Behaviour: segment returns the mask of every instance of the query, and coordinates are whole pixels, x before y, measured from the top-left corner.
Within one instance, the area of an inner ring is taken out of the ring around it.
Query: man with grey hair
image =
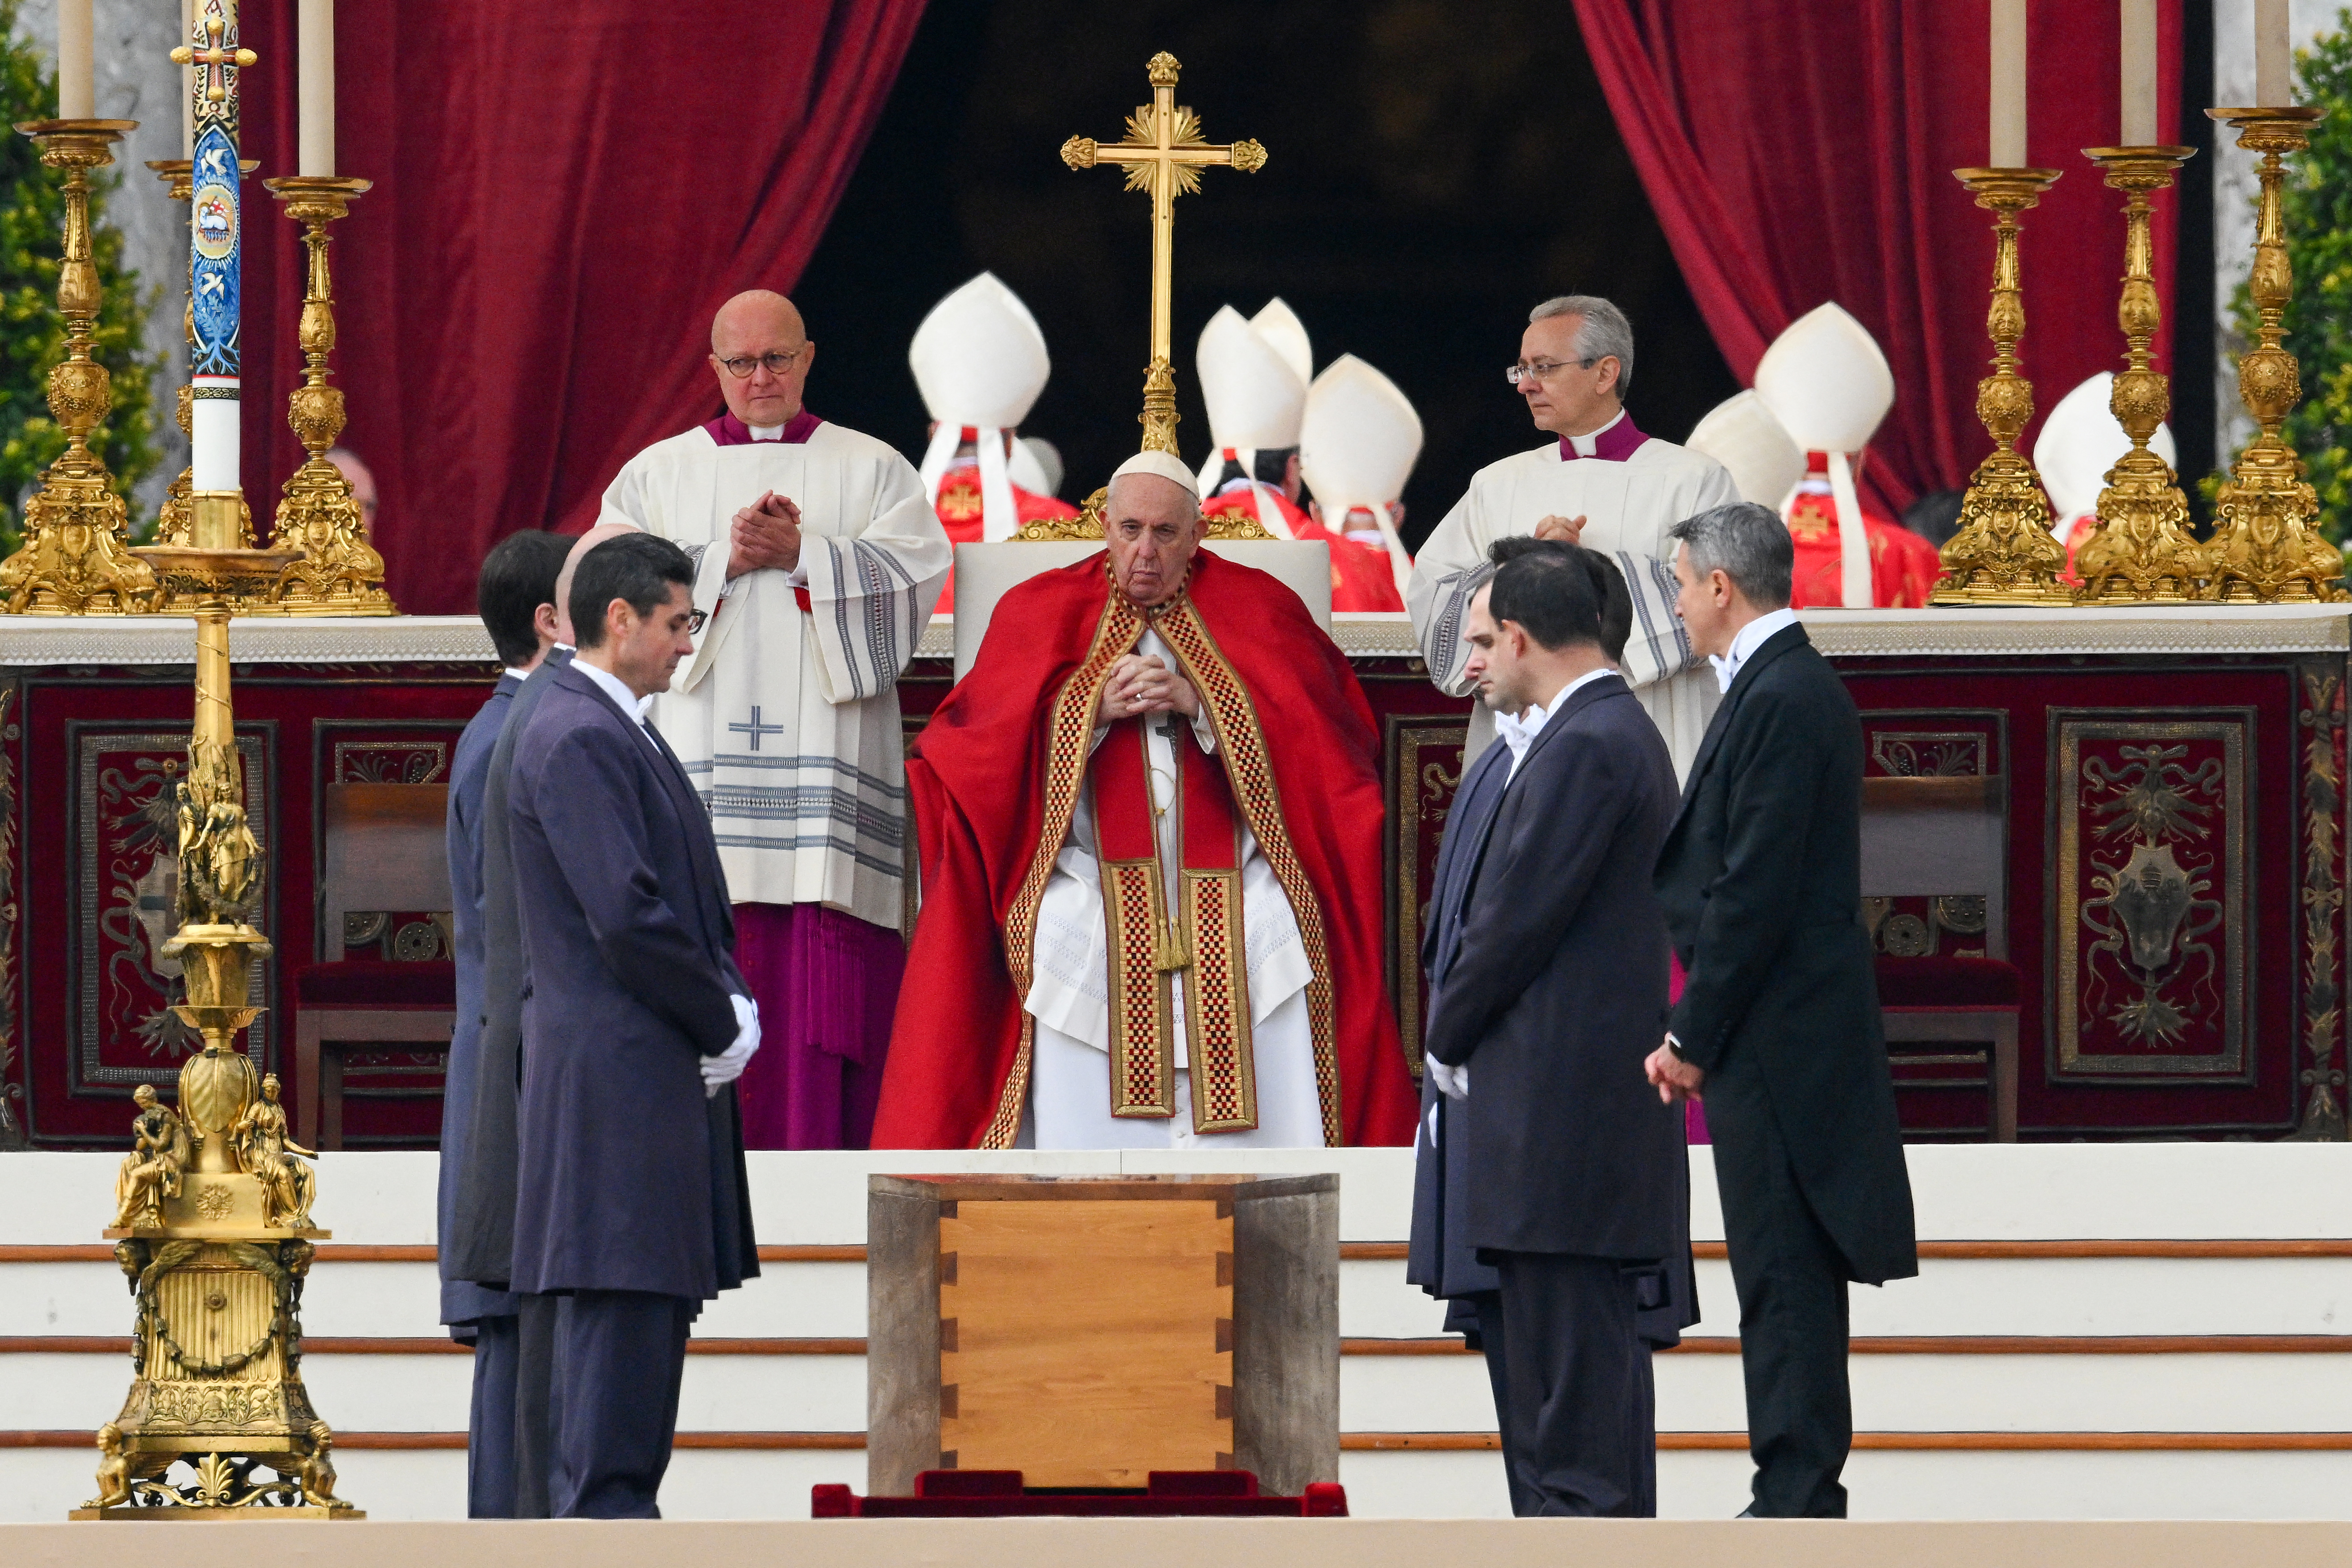
[[[1731,476],[1711,458],[1638,430],[1622,402],[1633,366],[1633,331],[1622,311],[1605,299],[1570,294],[1548,300],[1532,310],[1517,360],[1505,372],[1548,444],[1486,467],[1423,547],[1407,589],[1407,605],[1435,685],[1454,695],[1468,694],[1463,629],[1470,601],[1493,571],[1486,553],[1495,540],[1517,534],[1562,539],[1601,552],[1619,566],[1634,601],[1634,623],[1622,672],[1668,742],[1678,774],[1686,773],[1715,707],[1716,694],[1673,613],[1671,524],[1738,499]],[[1493,740],[1493,715],[1483,705],[1473,710],[1465,763]]]
[[[1194,475],[1171,453],[1145,450],[1120,466],[1106,495],[1104,551],[1020,583],[997,602],[972,668],[938,708],[907,760],[924,894],[893,1029],[874,1147],[1259,1150],[1407,1142],[1416,1110],[1382,973],[1380,734],[1345,658],[1282,580],[1200,548],[1205,532]]]
[[[1645,1071],[1664,1100],[1704,1097],[1735,1289],[1754,1476],[1750,1516],[1844,1517],[1847,1497],[1839,1479],[1853,1435],[1847,1370],[1848,1281],[1875,1284],[1917,1273],[1913,1210],[1881,1023],[1870,942],[1858,919],[1863,739],[1854,702],[1788,606],[1795,548],[1782,520],[1763,506],[1744,502],[1708,510],[1675,525],[1678,609],[1695,649],[1710,658],[1724,696],[1693,765],[1653,878],[1686,981]]]

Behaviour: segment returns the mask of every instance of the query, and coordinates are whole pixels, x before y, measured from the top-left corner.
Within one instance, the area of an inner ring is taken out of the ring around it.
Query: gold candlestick
[[[1969,168],[1955,171],[1955,176],[1976,195],[1978,205],[1995,214],[1996,264],[1986,328],[1994,346],[1991,374],[1978,384],[1977,414],[1994,441],[1994,449],[1976,468],[1964,499],[1958,532],[1942,548],[1943,571],[1931,602],[1939,605],[2027,605],[2063,603],[2071,596],[2059,580],[2066,554],[2053,535],[2050,510],[2030,461],[2014,448],[2033,411],[2032,383],[2017,374],[2017,344],[2026,325],[2020,285],[2018,214],[2033,206],[2061,174],[2057,170]]]
[[[192,544],[190,495],[193,486],[192,469],[187,468],[170,484],[158,513],[156,542],[163,545]],[[193,163],[185,159],[151,161],[146,164],[166,186],[169,200],[189,202],[193,194]],[[184,436],[193,439],[193,384],[184,382],[177,393],[176,424]],[[184,277],[184,333],[192,351],[194,344],[192,291]],[[250,512],[241,500],[241,547],[251,548],[255,542]],[[194,608],[194,602],[184,602],[166,593],[165,609],[186,614]],[[244,160],[240,173],[249,174],[258,166],[255,160]]]
[[[2344,574],[2343,555],[2316,532],[2316,498],[2296,454],[2281,437],[2283,423],[2300,398],[2299,364],[2284,345],[2284,311],[2292,296],[2294,279],[2279,208],[2284,154],[2308,146],[2307,127],[2324,112],[2315,107],[2214,109],[2207,112],[2240,130],[2239,146],[2259,154],[2260,206],[2250,289],[2259,317],[2259,344],[2238,362],[2242,401],[2261,426],[2261,434],[2240,456],[2217,500],[2217,533],[2207,548],[2210,565],[2210,597],[2234,602],[2310,602],[2351,597],[2336,583]]]
[[[44,165],[65,172],[66,214],[58,304],[67,331],[67,357],[48,374],[47,404],[67,438],[66,450],[43,472],[41,489],[25,505],[23,545],[0,566],[0,592],[9,614],[58,615],[142,613],[157,608],[160,596],[150,567],[127,552],[127,510],[101,458],[89,447],[89,437],[111,407],[110,376],[90,355],[93,325],[103,300],[91,248],[89,218],[89,171],[112,163],[110,146],[139,123],[131,121],[61,119],[18,123],[14,129],[40,143]]]
[[[336,342],[326,226],[348,214],[350,202],[371,188],[372,181],[328,176],[299,176],[268,180],[262,183],[303,228],[308,278],[299,334],[305,359],[305,380],[289,396],[289,422],[310,456],[286,483],[276,518],[273,545],[300,551],[300,557],[285,566],[270,599],[255,613],[312,616],[387,616],[398,613],[383,586],[383,561],[367,537],[364,519],[347,479],[325,456],[346,424],[343,394],[330,384],[329,357]]]
[[[2152,273],[2149,194],[2172,185],[2175,170],[2195,153],[2187,146],[2086,149],[2085,155],[2105,168],[2107,186],[2126,192],[2126,272],[2117,316],[2126,342],[2126,367],[2115,379],[2110,408],[2134,443],[2108,474],[2096,506],[2097,526],[2076,552],[2077,603],[2181,603],[2199,596],[2207,570],[2206,552],[2189,532],[2187,500],[2171,468],[2149,448],[2149,441],[2169,410],[2168,380],[2152,367],[2151,342],[2162,321]]]

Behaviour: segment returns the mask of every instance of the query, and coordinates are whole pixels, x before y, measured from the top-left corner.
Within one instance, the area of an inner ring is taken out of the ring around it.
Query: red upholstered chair
[[[2008,960],[2006,778],[1997,776],[1865,778],[1861,836],[1861,891],[1882,952],[1875,963],[1885,1037],[1896,1068],[1960,1068],[1980,1062],[1986,1069],[1990,1139],[2004,1142],[2016,1141],[2021,974]],[[1932,899],[1928,918],[1889,911],[1885,900]],[[1957,1080],[1923,1076],[1906,1080],[1898,1072],[1897,1088],[1926,1088]],[[1939,1042],[1959,1049],[1921,1052],[1895,1047]],[[1981,957],[1953,954],[1958,945],[1982,948]],[[1981,900],[1982,929],[1971,931]]]
[[[298,1135],[321,1150],[341,1147],[343,1059],[349,1051],[400,1043],[414,1050],[447,1050],[456,1018],[454,963],[445,958],[410,962],[346,957],[351,915],[449,910],[452,901],[446,847],[446,784],[352,784],[325,786],[318,895],[320,961],[294,973]]]

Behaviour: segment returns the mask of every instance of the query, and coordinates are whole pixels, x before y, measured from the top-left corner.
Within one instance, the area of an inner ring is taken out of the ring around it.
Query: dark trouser
[[[1507,1487],[1514,1515],[1523,1517],[1534,1511],[1535,1502],[1508,1456],[1515,1450],[1510,1439],[1511,1405],[1508,1393],[1507,1334],[1498,1291],[1478,1291],[1448,1300],[1447,1331],[1463,1332],[1470,1346],[1483,1356],[1496,1412],[1497,1428],[1503,1435]]]
[[[656,1498],[672,1448],[687,1341],[699,1304],[688,1299],[636,1291],[580,1290],[561,1299],[556,1327],[552,1411],[556,1457],[550,1487],[551,1516],[558,1518],[659,1518]]]
[[[519,1320],[513,1315],[498,1315],[475,1320],[474,1356],[467,1450],[468,1516],[472,1518],[510,1518],[515,1516],[516,1465],[515,1386],[520,1355]]]
[[[1731,1270],[1740,1309],[1740,1338],[1751,1456],[1757,1468],[1750,1512],[1759,1517],[1845,1517],[1846,1490],[1838,1480],[1853,1439],[1848,1371],[1848,1266],[1805,1199],[1761,1086],[1737,1080],[1708,1084],[1710,1127]]]
[[[1497,1268],[1506,1367],[1502,1438],[1507,1463],[1515,1473],[1514,1508],[1521,1515],[1651,1517],[1655,1515],[1655,1436],[1650,1348],[1635,1332],[1635,1285],[1618,1260],[1559,1254],[1493,1252],[1480,1255]]]
[[[560,1298],[525,1294],[518,1296],[518,1363],[515,1378],[513,1439],[514,1486],[512,1517],[529,1519],[550,1518],[550,1483],[554,1463],[554,1436],[552,1426],[552,1369]]]

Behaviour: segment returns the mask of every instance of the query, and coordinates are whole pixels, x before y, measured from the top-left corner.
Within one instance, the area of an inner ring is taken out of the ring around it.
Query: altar
[[[2342,1136],[2345,688],[2352,616],[2320,605],[2128,609],[1807,611],[1808,631],[1844,674],[1862,712],[1871,775],[1982,777],[2003,813],[2007,951],[2021,972],[2017,1100],[2021,1138]],[[37,1148],[114,1147],[137,1083],[175,1072],[185,1044],[169,1011],[176,971],[163,956],[175,863],[167,788],[181,765],[189,720],[189,622],[148,616],[0,619],[0,1073],[12,1119]],[[324,952],[318,893],[327,785],[445,782],[455,739],[496,676],[485,633],[471,616],[252,620],[234,624],[238,738],[256,834],[271,854],[263,928],[271,941],[251,1043],[265,1069],[293,1075],[291,973]],[[1403,616],[1341,616],[1334,626],[1382,730],[1388,812],[1390,981],[1410,1057],[1418,1055],[1420,911],[1459,767],[1468,705],[1431,687]],[[394,1048],[353,1057],[345,1086],[347,1147],[430,1147],[437,1129],[438,1057]],[[1926,1055],[1897,1073],[1906,1129],[1914,1139],[1984,1139],[1990,1113],[1983,1068]],[[1891,959],[1984,950],[1964,900],[1929,895],[1874,911],[1875,942]],[[392,910],[346,916],[350,949],[396,961],[446,957],[440,910]],[[952,624],[937,616],[901,686],[910,738],[951,684]],[[2126,874],[2162,880],[2183,905],[2154,952],[2116,903]]]

